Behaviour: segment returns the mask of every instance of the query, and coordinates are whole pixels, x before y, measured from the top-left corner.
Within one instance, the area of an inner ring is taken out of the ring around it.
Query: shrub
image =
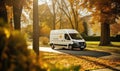
[[[34,54],[33,50],[29,50],[27,49],[27,45],[26,40],[23,34],[22,35],[19,31],[16,31],[12,32],[10,36],[7,40],[8,40],[7,43],[7,44],[5,48],[2,53],[2,55],[0,61],[0,71],[42,71],[40,70],[44,71],[46,71],[40,67],[40,61],[39,61],[36,59],[37,57],[35,53]]]
[[[8,40],[8,47],[12,52],[11,53],[15,52],[16,50],[17,52],[20,51],[22,53],[26,53],[27,47],[26,39],[25,38],[23,34],[22,35],[19,31],[16,31],[12,32]]]
[[[49,38],[47,37],[40,37],[40,41],[42,45],[48,45],[49,41]]]
[[[7,40],[6,33],[5,35],[5,30],[4,29],[0,27],[0,57],[2,53],[4,48],[5,48]]]

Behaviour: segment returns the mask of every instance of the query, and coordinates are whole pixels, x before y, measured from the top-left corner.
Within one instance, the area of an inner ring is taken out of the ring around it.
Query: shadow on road
[[[86,49],[82,51],[78,50],[74,50],[64,49],[54,49],[57,51],[62,52],[68,54],[75,55],[84,56],[88,56],[97,57],[108,56],[112,54],[110,53],[101,51],[89,50]]]

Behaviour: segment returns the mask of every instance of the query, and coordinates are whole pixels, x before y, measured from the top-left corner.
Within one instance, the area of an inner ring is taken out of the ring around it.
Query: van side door
[[[72,42],[68,34],[65,34],[64,36],[65,40],[64,43],[66,45],[72,44],[70,43]]]

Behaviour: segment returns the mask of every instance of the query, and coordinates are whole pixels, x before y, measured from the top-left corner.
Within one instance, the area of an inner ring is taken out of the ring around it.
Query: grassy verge
[[[120,42],[112,42],[112,45],[110,46],[99,46],[99,42],[95,42],[97,41],[93,42],[95,41],[91,41],[87,42],[87,49],[99,50],[103,50],[109,52],[117,53],[120,54]]]
[[[98,41],[87,41],[86,43],[89,45],[99,45],[100,42]],[[111,42],[112,45],[119,46],[120,48],[120,42]]]

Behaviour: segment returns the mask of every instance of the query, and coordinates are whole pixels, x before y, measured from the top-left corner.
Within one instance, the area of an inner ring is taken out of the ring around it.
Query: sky
[[[80,13],[82,16],[90,15],[92,13],[88,12],[87,11],[85,8],[82,12],[81,10]],[[38,4],[40,5],[45,3],[46,2],[49,4],[51,4],[50,1],[51,0],[38,0]]]
[[[39,4],[44,4],[46,1],[49,5],[50,1],[51,0],[38,0],[38,4],[41,5]]]

